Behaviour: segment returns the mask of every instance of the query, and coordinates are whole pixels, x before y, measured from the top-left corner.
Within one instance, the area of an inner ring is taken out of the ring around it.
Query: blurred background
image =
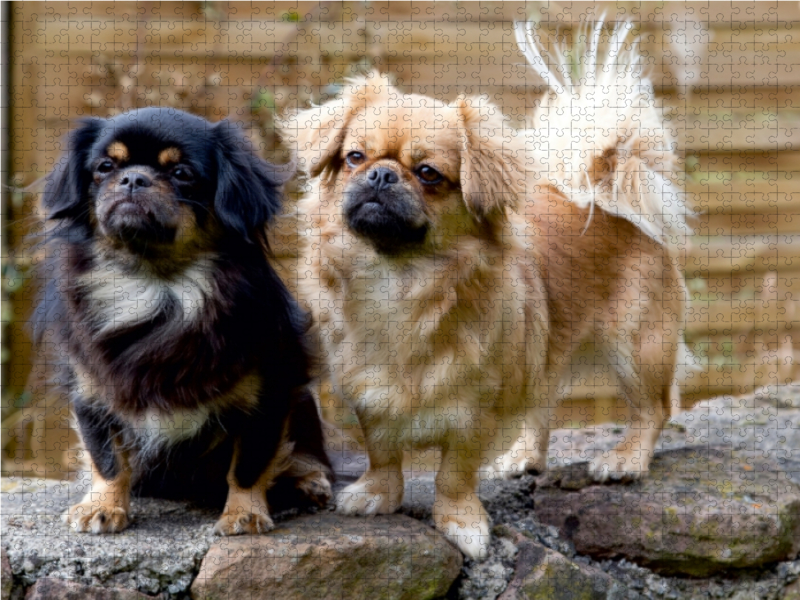
[[[229,117],[244,122],[262,156],[280,163],[288,158],[273,127],[275,114],[335,96],[345,78],[372,68],[387,72],[401,89],[450,100],[460,93],[487,95],[519,124],[543,94],[542,82],[527,70],[514,40],[513,21],[533,19],[544,33],[570,38],[577,25],[601,17],[631,19],[636,25],[666,119],[678,142],[688,205],[698,213],[686,263],[686,277],[692,301],[686,338],[703,366],[683,383],[683,407],[710,396],[745,393],[759,386],[784,384],[798,377],[800,341],[794,342],[794,324],[800,315],[800,225],[800,156],[793,135],[800,132],[800,112],[791,101],[800,80],[799,3],[701,2],[435,2],[278,2],[30,3],[4,3],[7,47],[5,96],[2,217],[2,474],[59,478],[76,468],[77,453],[65,398],[49,381],[48,349],[33,348],[27,323],[40,283],[35,268],[40,256],[28,235],[41,224],[36,184],[57,162],[66,132],[81,116],[108,116],[142,106],[175,106],[215,121]],[[608,421],[625,422],[626,411],[607,368],[588,345],[574,366],[572,384],[556,417],[556,426],[577,428]],[[300,184],[296,183],[272,240],[282,273],[292,287],[297,267],[297,233],[293,211]],[[326,419],[357,439],[354,417],[323,389],[321,402]]]

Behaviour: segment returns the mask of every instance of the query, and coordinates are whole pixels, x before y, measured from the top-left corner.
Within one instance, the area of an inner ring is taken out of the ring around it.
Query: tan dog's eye
[[[423,165],[416,170],[416,174],[418,178],[423,184],[430,185],[434,185],[439,183],[443,180],[443,176],[438,171],[427,165]]]
[[[352,168],[355,168],[365,162],[366,156],[360,152],[354,151],[349,153],[348,153],[345,159],[348,166]]]
[[[96,171],[102,174],[106,174],[112,171],[115,167],[114,163],[110,160],[104,160],[96,167]]]

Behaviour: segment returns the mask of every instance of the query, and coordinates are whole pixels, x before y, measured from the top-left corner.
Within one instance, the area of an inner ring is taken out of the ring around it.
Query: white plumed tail
[[[553,42],[549,51],[542,42],[535,23],[516,23],[517,41],[529,64],[550,88],[539,109],[530,116],[525,138],[542,177],[579,205],[598,207],[635,223],[646,234],[676,253],[685,246],[688,231],[682,189],[675,179],[677,160],[674,143],[655,100],[652,83],[645,73],[637,41],[629,39],[632,23],[624,22],[605,34],[603,20],[575,34],[577,43],[571,47]]]

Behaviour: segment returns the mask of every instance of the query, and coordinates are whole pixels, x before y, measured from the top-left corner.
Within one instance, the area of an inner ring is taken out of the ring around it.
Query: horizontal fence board
[[[634,2],[624,1],[616,2],[609,8],[595,2],[528,2],[523,5],[512,2],[370,2],[374,14],[391,14],[392,18],[406,18],[416,20],[488,21],[495,20],[505,21],[532,18],[572,25],[582,24],[588,19],[602,17],[613,18],[618,14],[626,15],[635,22],[653,26],[671,25],[675,27],[694,22],[702,22],[712,27],[717,26],[729,27],[733,23],[769,23],[800,20],[800,10],[794,3],[762,2]]]
[[[691,162],[686,180],[686,190],[690,194],[688,204],[695,210],[705,212],[764,212],[795,208],[800,187],[800,160],[794,151],[779,152],[773,147],[758,148],[754,145],[731,148],[691,145],[685,148]],[[27,103],[15,106],[15,110],[30,115],[26,122],[15,127],[14,141],[33,140],[26,151],[39,153],[48,147],[41,137],[49,138],[51,147],[70,128],[76,119],[94,112],[85,106],[91,99],[101,108],[100,113],[119,110],[117,97],[106,91],[105,104],[103,91],[88,85],[83,89],[76,85],[57,95],[64,102],[54,103],[54,89],[38,85]],[[259,90],[260,72],[251,70],[249,80],[242,76],[243,68],[236,78],[237,85],[232,85],[229,78],[214,83],[205,99],[210,118],[246,117],[253,91]],[[522,119],[527,111],[535,110],[538,94],[521,92],[502,95],[498,86],[487,86],[485,90],[491,98],[502,100],[501,108],[510,116]],[[415,91],[450,100],[465,89],[461,86],[427,85],[416,79]],[[163,78],[156,75],[151,77],[150,98],[152,104],[164,103],[171,98],[155,84],[174,82],[176,76],[165,73]],[[189,92],[203,85],[203,75],[182,82]],[[337,69],[331,68],[320,74],[320,81],[336,81]],[[800,123],[800,111],[794,111],[793,119]],[[196,107],[188,98],[186,108]],[[277,99],[284,103],[288,98],[281,96]],[[482,89],[472,89],[472,93],[481,93]],[[277,93],[283,92],[276,86],[272,86]],[[40,73],[36,77],[44,80],[45,76]],[[713,132],[711,124],[705,131]],[[786,143],[793,148],[793,140]],[[786,128],[781,135],[788,135]]]
[[[726,298],[715,302],[692,302],[687,317],[686,330],[688,335],[693,336],[712,333],[726,335],[755,331],[771,331],[779,329],[789,329],[800,326],[800,315],[796,314],[797,300],[766,301],[759,299],[745,301]]]
[[[778,271],[800,268],[800,235],[791,233],[775,235],[737,236],[722,236],[696,237],[692,239],[692,247],[687,260],[685,271],[689,278],[706,272],[721,273],[730,273]]]
[[[671,119],[666,121],[683,136],[682,146],[686,151],[699,150],[718,152],[734,150],[790,150],[800,135],[800,109],[766,107],[758,108],[731,108],[719,107],[711,109],[697,108],[690,105],[673,113]]]
[[[690,177],[693,177],[693,172],[706,173],[719,172],[747,172],[745,171],[776,173],[782,172],[791,174],[800,177],[800,152],[794,149],[781,151],[769,150],[751,152],[745,149],[722,152],[699,152],[688,155],[686,159]],[[749,178],[746,173],[741,177]]]
[[[156,2],[152,3],[122,2],[49,3],[45,12],[34,3],[19,3],[15,8],[21,19],[29,19],[44,12],[54,17],[91,18],[101,15],[123,19],[140,18],[182,19],[214,18],[222,15],[231,20],[249,20],[253,19],[276,20],[318,18],[354,20],[366,15],[374,19],[430,21],[510,21],[529,18],[553,21],[567,25],[582,24],[591,15],[598,17],[605,13],[611,18],[617,15],[594,2],[458,2],[450,1],[424,2],[384,0],[379,2],[339,2],[331,3],[318,1],[282,2]],[[800,21],[800,9],[794,2],[656,2],[618,1],[613,5],[619,12],[644,25],[677,27],[687,23],[700,22],[710,27],[729,27],[733,24],[768,24],[782,22]]]
[[[790,208],[782,208],[771,213],[735,214],[704,214],[693,220],[694,233],[701,236],[718,235],[735,235],[776,234],[800,231],[800,205],[795,205]]]
[[[278,57],[294,56],[311,63],[328,60],[339,62],[356,61],[365,56],[411,60],[421,57],[428,61],[445,61],[460,65],[486,58],[505,64],[523,64],[524,60],[516,44],[511,21],[466,22],[373,20],[368,16],[355,21],[327,20],[294,22],[262,20],[206,20],[152,19],[122,20],[100,15],[87,18],[37,15],[15,27],[12,41],[18,49],[18,59],[26,61],[44,58],[54,66],[106,53],[123,60],[135,53],[152,58],[158,56],[209,61],[268,61]],[[642,51],[656,85],[688,85],[696,87],[749,85],[780,86],[800,84],[800,42],[795,42],[791,23],[779,22],[766,27],[754,26],[676,32],[658,30],[643,36]],[[529,83],[539,85],[540,81],[531,73]],[[543,24],[541,34],[555,31]]]
[[[309,87],[300,87],[265,75],[264,65],[242,64],[183,64],[151,66],[135,79],[128,74],[136,72],[136,63],[119,64],[113,77],[106,74],[102,65],[71,65],[51,74],[52,66],[33,64],[21,66],[22,72],[16,77],[19,102],[13,108],[24,120],[14,131],[24,152],[23,138],[35,142],[26,146],[30,152],[38,152],[48,147],[40,136],[51,136],[56,141],[78,117],[119,111],[132,104],[124,88],[137,81],[144,89],[138,97],[141,102],[155,105],[168,103],[180,106],[182,96],[186,108],[201,108],[211,119],[246,118],[254,94],[261,89],[268,91],[279,107],[304,106],[323,89],[343,79],[348,69],[340,65],[324,65],[310,73]],[[705,108],[709,98],[694,94],[683,103],[669,102],[667,124],[678,137],[678,146],[694,160],[694,155],[705,155],[704,164],[690,168],[687,184],[690,205],[699,211],[712,212],[719,208],[729,212],[782,208],[784,203],[794,204],[798,184],[796,155],[791,152],[800,122],[800,110],[778,108],[782,100],[776,99],[763,108]],[[516,85],[503,85],[504,70],[493,64],[477,64],[463,68],[456,65],[423,64],[418,67],[399,66],[392,74],[405,89],[449,100],[461,93],[488,95],[519,125],[538,104],[541,87],[525,87],[523,72],[512,67],[510,73],[517,73]],[[791,156],[776,162],[780,150],[786,150]],[[772,160],[758,160],[758,153],[773,154]],[[123,85],[115,87],[106,84],[123,78]],[[68,80],[71,85],[58,85]]]
[[[757,298],[772,299],[788,299],[797,294],[800,300],[800,270],[795,269],[778,272],[769,272],[760,274],[752,273],[730,273],[716,274],[701,278],[687,278],[687,285],[690,296],[698,301],[707,300],[723,300],[728,298],[740,300]]]

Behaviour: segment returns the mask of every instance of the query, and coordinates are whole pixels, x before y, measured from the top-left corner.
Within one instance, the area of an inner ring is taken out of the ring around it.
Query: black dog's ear
[[[251,242],[261,237],[258,233],[272,217],[281,210],[281,187],[290,177],[292,173],[282,174],[276,166],[256,156],[249,141],[242,132],[240,126],[228,121],[223,121],[214,126],[217,143],[217,186],[215,198],[215,210],[218,218],[225,227],[242,235],[244,239]]]
[[[55,168],[46,178],[43,203],[46,210],[48,219],[56,219],[88,217],[88,213],[81,207],[91,181],[91,174],[88,170],[86,163],[92,146],[102,128],[103,123],[102,119],[87,119],[82,121],[79,127],[71,132],[67,138],[67,150],[62,156]]]

